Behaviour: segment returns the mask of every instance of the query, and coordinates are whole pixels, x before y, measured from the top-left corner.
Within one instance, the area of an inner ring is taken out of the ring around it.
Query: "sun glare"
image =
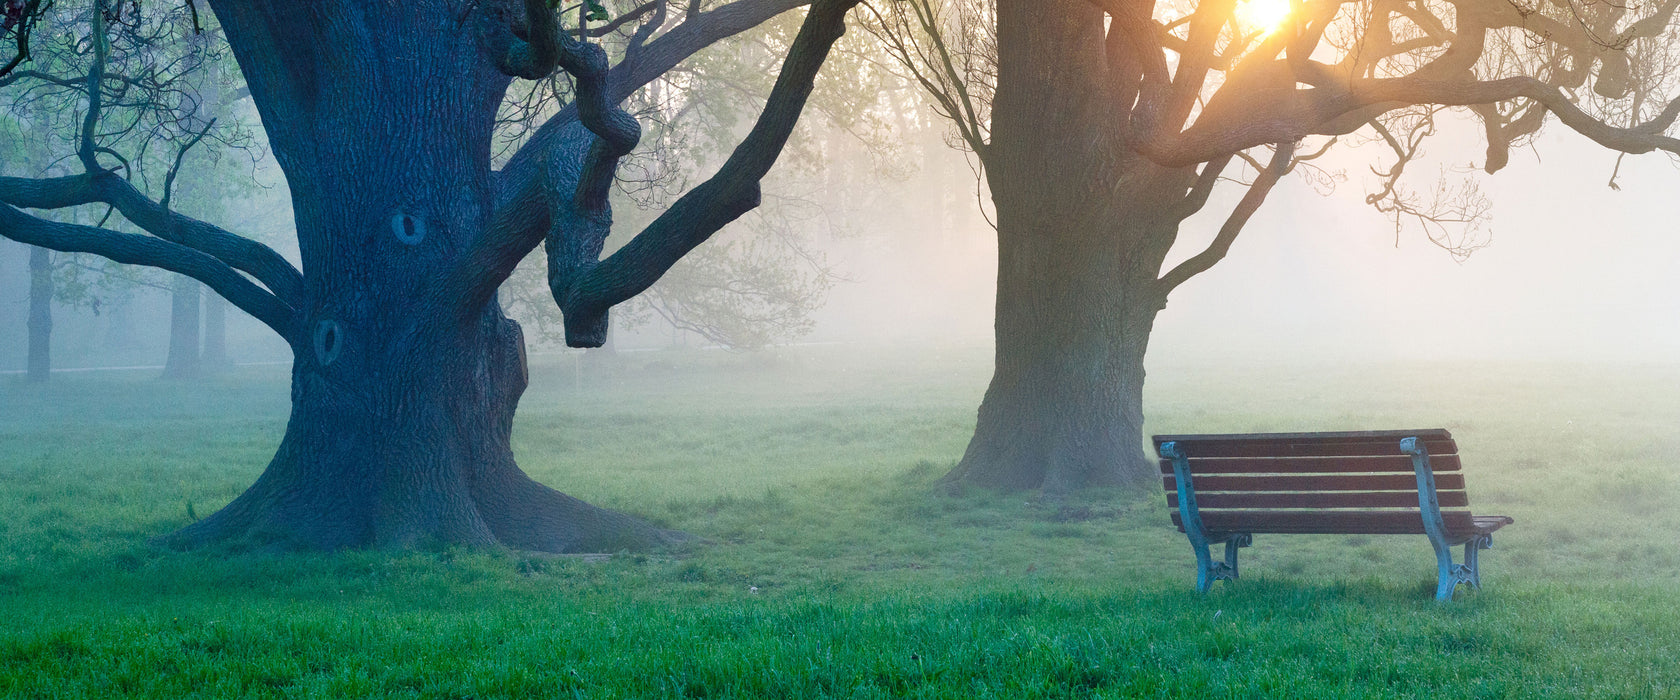
[[[1291,7],[1290,0],[1239,0],[1235,11],[1238,22],[1246,28],[1268,34],[1280,28],[1288,17]]]

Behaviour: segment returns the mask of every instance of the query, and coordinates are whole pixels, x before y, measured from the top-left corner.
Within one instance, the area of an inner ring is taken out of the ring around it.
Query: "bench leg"
[[[1213,583],[1219,580],[1236,580],[1238,576],[1238,548],[1251,546],[1252,538],[1250,534],[1243,533],[1229,536],[1225,541],[1225,557],[1223,562],[1214,561],[1211,555],[1209,543],[1203,542],[1199,543],[1192,539],[1192,546],[1196,553],[1198,562],[1197,590],[1201,593],[1209,592]]]
[[[1236,580],[1238,576],[1238,548],[1252,546],[1252,535],[1245,533],[1234,535],[1225,542],[1226,548],[1225,563],[1230,573],[1230,580]]]
[[[1480,590],[1478,551],[1491,548],[1491,535],[1480,535],[1464,543],[1464,564],[1468,575],[1467,582],[1473,589]]]
[[[1453,563],[1451,546],[1441,539],[1431,537],[1431,541],[1436,553],[1438,565],[1438,583],[1436,597],[1437,601],[1450,601],[1458,585],[1467,583],[1474,589],[1480,590],[1478,550],[1491,548],[1491,535],[1479,535],[1464,543],[1464,563]]]

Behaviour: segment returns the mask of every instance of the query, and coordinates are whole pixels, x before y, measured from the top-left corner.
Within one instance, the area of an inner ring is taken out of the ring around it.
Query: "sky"
[[[1507,169],[1480,179],[1492,203],[1491,244],[1461,262],[1434,245],[1416,228],[1403,229],[1397,238],[1391,222],[1363,203],[1364,189],[1351,181],[1326,198],[1297,180],[1274,194],[1219,266],[1179,288],[1157,321],[1155,348],[1193,356],[1247,354],[1257,359],[1284,359],[1296,355],[1352,360],[1536,359],[1541,360],[1671,361],[1680,357],[1680,231],[1680,171],[1662,154],[1625,158],[1615,191],[1606,186],[1616,157],[1579,137],[1554,127],[1536,142],[1535,151],[1515,151]],[[1174,254],[1189,255],[1182,244]]]
[[[1680,355],[1680,168],[1661,154],[1627,157],[1621,166],[1618,192],[1607,187],[1615,155],[1555,125],[1526,150],[1514,150],[1509,167],[1478,179],[1492,202],[1491,244],[1459,262],[1413,226],[1396,233],[1392,222],[1363,202],[1371,184],[1368,152],[1346,151],[1326,165],[1346,172],[1349,178],[1327,197],[1293,175],[1281,183],[1220,264],[1177,289],[1156,321],[1149,362],[1369,362],[1515,359],[1578,362],[1674,362]],[[834,289],[813,338],[830,341],[875,335],[913,342],[985,343],[990,338],[996,246],[992,231],[974,225],[938,250],[907,255],[889,240],[867,238],[830,248],[831,259],[853,280]],[[1228,191],[1185,225],[1167,266],[1204,248],[1238,195]],[[1479,139],[1448,132],[1432,150],[1462,167],[1482,160]],[[1433,183],[1440,164],[1423,163],[1414,170],[1413,185]]]

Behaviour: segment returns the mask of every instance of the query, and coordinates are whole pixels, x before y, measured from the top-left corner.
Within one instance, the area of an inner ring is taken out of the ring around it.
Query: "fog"
[[[1152,358],[1288,360],[1293,358],[1350,361],[1497,359],[1596,361],[1669,361],[1680,355],[1680,241],[1675,238],[1673,204],[1680,193],[1680,172],[1663,156],[1628,157],[1622,165],[1616,192],[1606,185],[1617,159],[1581,138],[1553,133],[1536,143],[1544,163],[1530,151],[1518,151],[1506,171],[1480,178],[1493,205],[1490,244],[1460,263],[1411,226],[1396,234],[1392,224],[1362,202],[1364,191],[1352,182],[1325,198],[1298,183],[1280,189],[1256,216],[1223,263],[1177,290],[1157,322]],[[1480,161],[1480,151],[1465,150],[1463,155]]]
[[[1177,289],[1155,323],[1150,363],[1378,362],[1521,359],[1591,362],[1669,362],[1680,356],[1680,242],[1673,203],[1680,199],[1680,171],[1663,155],[1629,156],[1621,164],[1616,191],[1607,186],[1617,158],[1580,137],[1556,130],[1537,139],[1534,149],[1517,150],[1505,171],[1477,178],[1493,203],[1490,244],[1461,261],[1430,242],[1414,224],[1396,231],[1393,222],[1364,203],[1367,153],[1343,153],[1326,167],[1344,169],[1350,177],[1326,196],[1294,176],[1281,183],[1220,264]],[[913,229],[892,227],[831,246],[832,259],[853,280],[832,290],[813,340],[989,343],[997,244],[983,222],[969,220],[970,227],[938,237]],[[1187,223],[1168,266],[1204,248],[1234,200],[1229,190]],[[1458,139],[1470,147],[1449,155],[1468,162],[1482,157],[1472,139]]]
[[[1293,176],[1279,186],[1220,264],[1177,289],[1158,318],[1150,352],[1150,364],[1540,360],[1583,362],[1670,362],[1680,354],[1680,241],[1674,234],[1673,203],[1680,192],[1680,171],[1663,156],[1628,156],[1620,165],[1617,191],[1607,186],[1617,158],[1581,138],[1555,129],[1514,154],[1509,168],[1478,180],[1492,202],[1491,244],[1461,261],[1431,243],[1415,225],[1400,228],[1364,203],[1370,154],[1355,150],[1334,151],[1324,167],[1349,174],[1328,196]],[[836,278],[806,333],[780,342],[983,346],[989,344],[997,243],[976,206],[973,174],[961,155],[925,133],[898,153],[898,176],[885,172],[854,145],[830,144],[831,162],[804,165],[846,173],[815,193],[826,212],[802,234]],[[167,345],[168,296],[141,286],[127,300],[109,299],[97,314],[86,308],[55,307],[55,368],[161,365]],[[0,372],[24,367],[28,289],[27,248],[0,240],[0,329]],[[289,357],[284,345],[254,321],[235,311],[229,315],[230,355],[239,362],[282,362]],[[708,341],[658,321],[617,332],[619,348],[706,347]],[[1228,188],[1187,224],[1168,265],[1203,248],[1233,201]],[[1448,133],[1434,153],[1462,169],[1482,157],[1474,137]],[[265,211],[241,216],[271,222],[288,218],[283,197],[264,197]]]

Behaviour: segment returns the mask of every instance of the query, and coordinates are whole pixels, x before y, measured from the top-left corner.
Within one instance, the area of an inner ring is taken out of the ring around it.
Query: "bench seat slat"
[[[1421,516],[1415,509],[1411,511],[1346,511],[1324,510],[1302,511],[1272,510],[1202,510],[1201,515],[1205,529],[1210,532],[1276,533],[1283,534],[1426,534]],[[1449,532],[1473,532],[1476,524],[1468,511],[1446,511],[1441,514]],[[1176,527],[1183,528],[1179,514],[1175,512],[1171,517]]]
[[[1416,497],[1417,485],[1415,473],[1396,474],[1265,475],[1261,476],[1191,476],[1198,498],[1203,492],[1230,491],[1285,492],[1320,491],[1409,491]],[[1461,473],[1435,474],[1436,489],[1445,491],[1464,490],[1464,479]],[[1163,477],[1163,486],[1168,491],[1176,491],[1176,477],[1168,475]]]
[[[1421,429],[1344,431],[1213,434],[1177,434],[1155,435],[1151,438],[1157,445],[1169,441],[1250,441],[1259,439],[1278,440],[1309,440],[1332,441],[1373,440],[1398,440],[1405,437],[1417,437],[1425,439],[1452,439],[1451,432],[1443,428],[1424,428]]]
[[[1176,441],[1187,457],[1193,458],[1282,457],[1316,456],[1327,457],[1369,456],[1404,456],[1399,447],[1398,439],[1385,438],[1342,441],[1261,438],[1249,440],[1212,440],[1187,437]],[[1423,441],[1431,456],[1457,454],[1456,442],[1451,439],[1427,439]]]
[[[1348,491],[1232,493],[1222,492],[1199,492],[1195,497],[1200,508],[1292,509],[1311,508],[1419,508],[1419,499],[1415,489],[1409,491]],[[1445,508],[1464,508],[1469,506],[1466,491],[1437,491],[1438,504]],[[1176,509],[1178,505],[1177,492],[1168,492],[1167,497],[1169,507]]]
[[[1205,474],[1286,473],[1414,472],[1410,456],[1368,456],[1364,457],[1227,458],[1193,458],[1189,460],[1191,473],[1197,476]],[[1436,456],[1431,454],[1431,464],[1433,472],[1460,471],[1461,463],[1457,455]],[[1161,473],[1169,475],[1173,473],[1172,459],[1159,459]]]
[[[1270,511],[1208,510],[1201,512],[1206,530],[1211,533],[1241,532],[1255,534],[1425,534],[1420,514],[1416,511],[1359,512],[1341,511]],[[1475,534],[1488,534],[1514,522],[1511,517],[1472,515],[1465,511],[1443,511],[1443,519],[1451,539],[1456,544]],[[1184,530],[1180,515],[1175,511],[1171,516],[1172,522],[1180,531]]]

